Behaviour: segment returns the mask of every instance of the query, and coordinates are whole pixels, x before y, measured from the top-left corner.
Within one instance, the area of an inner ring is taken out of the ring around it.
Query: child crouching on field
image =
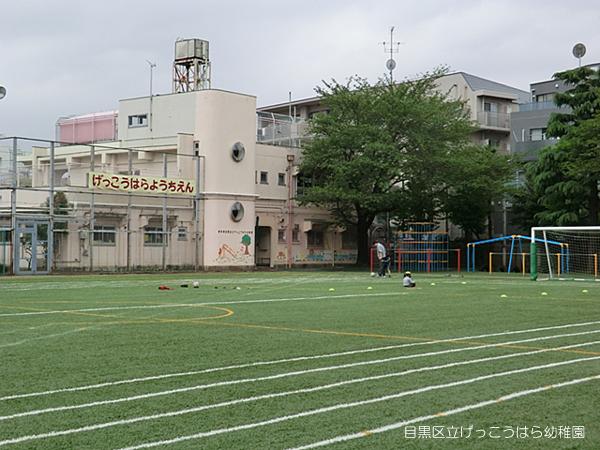
[[[412,277],[411,273],[407,271],[407,272],[404,273],[403,284],[404,287],[408,287],[409,288],[414,287],[417,285],[416,284],[412,278]]]

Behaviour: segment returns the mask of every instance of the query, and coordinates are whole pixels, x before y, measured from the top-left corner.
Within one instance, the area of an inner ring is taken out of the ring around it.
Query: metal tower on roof
[[[210,75],[209,42],[201,39],[183,39],[175,41],[175,55],[173,67],[173,92],[177,93],[193,91],[205,89],[210,89]]]

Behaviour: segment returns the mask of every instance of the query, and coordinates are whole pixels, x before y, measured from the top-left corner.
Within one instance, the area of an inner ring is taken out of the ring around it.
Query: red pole
[[[402,263],[401,255],[401,251],[399,248],[397,251],[397,272],[400,272],[401,270],[401,261]]]
[[[428,274],[430,272],[431,254],[431,249],[428,249],[427,254],[427,270]]]
[[[458,269],[458,273],[462,272],[461,271],[461,249],[459,248],[460,249],[456,249],[457,253]]]

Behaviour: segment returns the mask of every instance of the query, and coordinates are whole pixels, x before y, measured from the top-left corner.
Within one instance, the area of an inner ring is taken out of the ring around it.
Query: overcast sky
[[[397,55],[396,78],[412,77],[444,63],[454,71],[463,71],[526,90],[531,82],[548,79],[554,72],[577,66],[571,50],[575,43],[582,42],[588,47],[583,63],[600,62],[600,3],[596,0],[382,0],[303,0],[299,1],[155,0],[21,0],[0,2],[0,84],[6,87],[8,94],[0,103],[0,134],[53,139],[55,121],[61,116],[117,109],[119,99],[146,95],[149,91],[149,69],[146,59],[157,63],[154,73],[154,93],[170,93],[174,43],[177,38],[200,38],[209,40],[213,87],[256,95],[258,107],[287,101],[290,90],[294,99],[313,96],[315,86],[332,77],[341,81],[357,73],[374,81],[384,73],[386,57],[381,42],[389,40],[389,27],[395,26],[395,40],[403,42]]]

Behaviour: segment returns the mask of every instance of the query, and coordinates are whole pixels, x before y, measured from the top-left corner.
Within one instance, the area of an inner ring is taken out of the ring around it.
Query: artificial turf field
[[[177,449],[264,449],[309,448],[322,445],[332,449],[439,449],[497,449],[600,448],[600,282],[532,282],[521,277],[416,275],[417,289],[402,289],[399,278],[375,279],[358,272],[279,272],[265,273],[84,276],[0,279],[0,449],[121,449],[154,448]],[[198,289],[179,287],[193,280],[201,281]],[[159,292],[161,283],[176,289]]]

